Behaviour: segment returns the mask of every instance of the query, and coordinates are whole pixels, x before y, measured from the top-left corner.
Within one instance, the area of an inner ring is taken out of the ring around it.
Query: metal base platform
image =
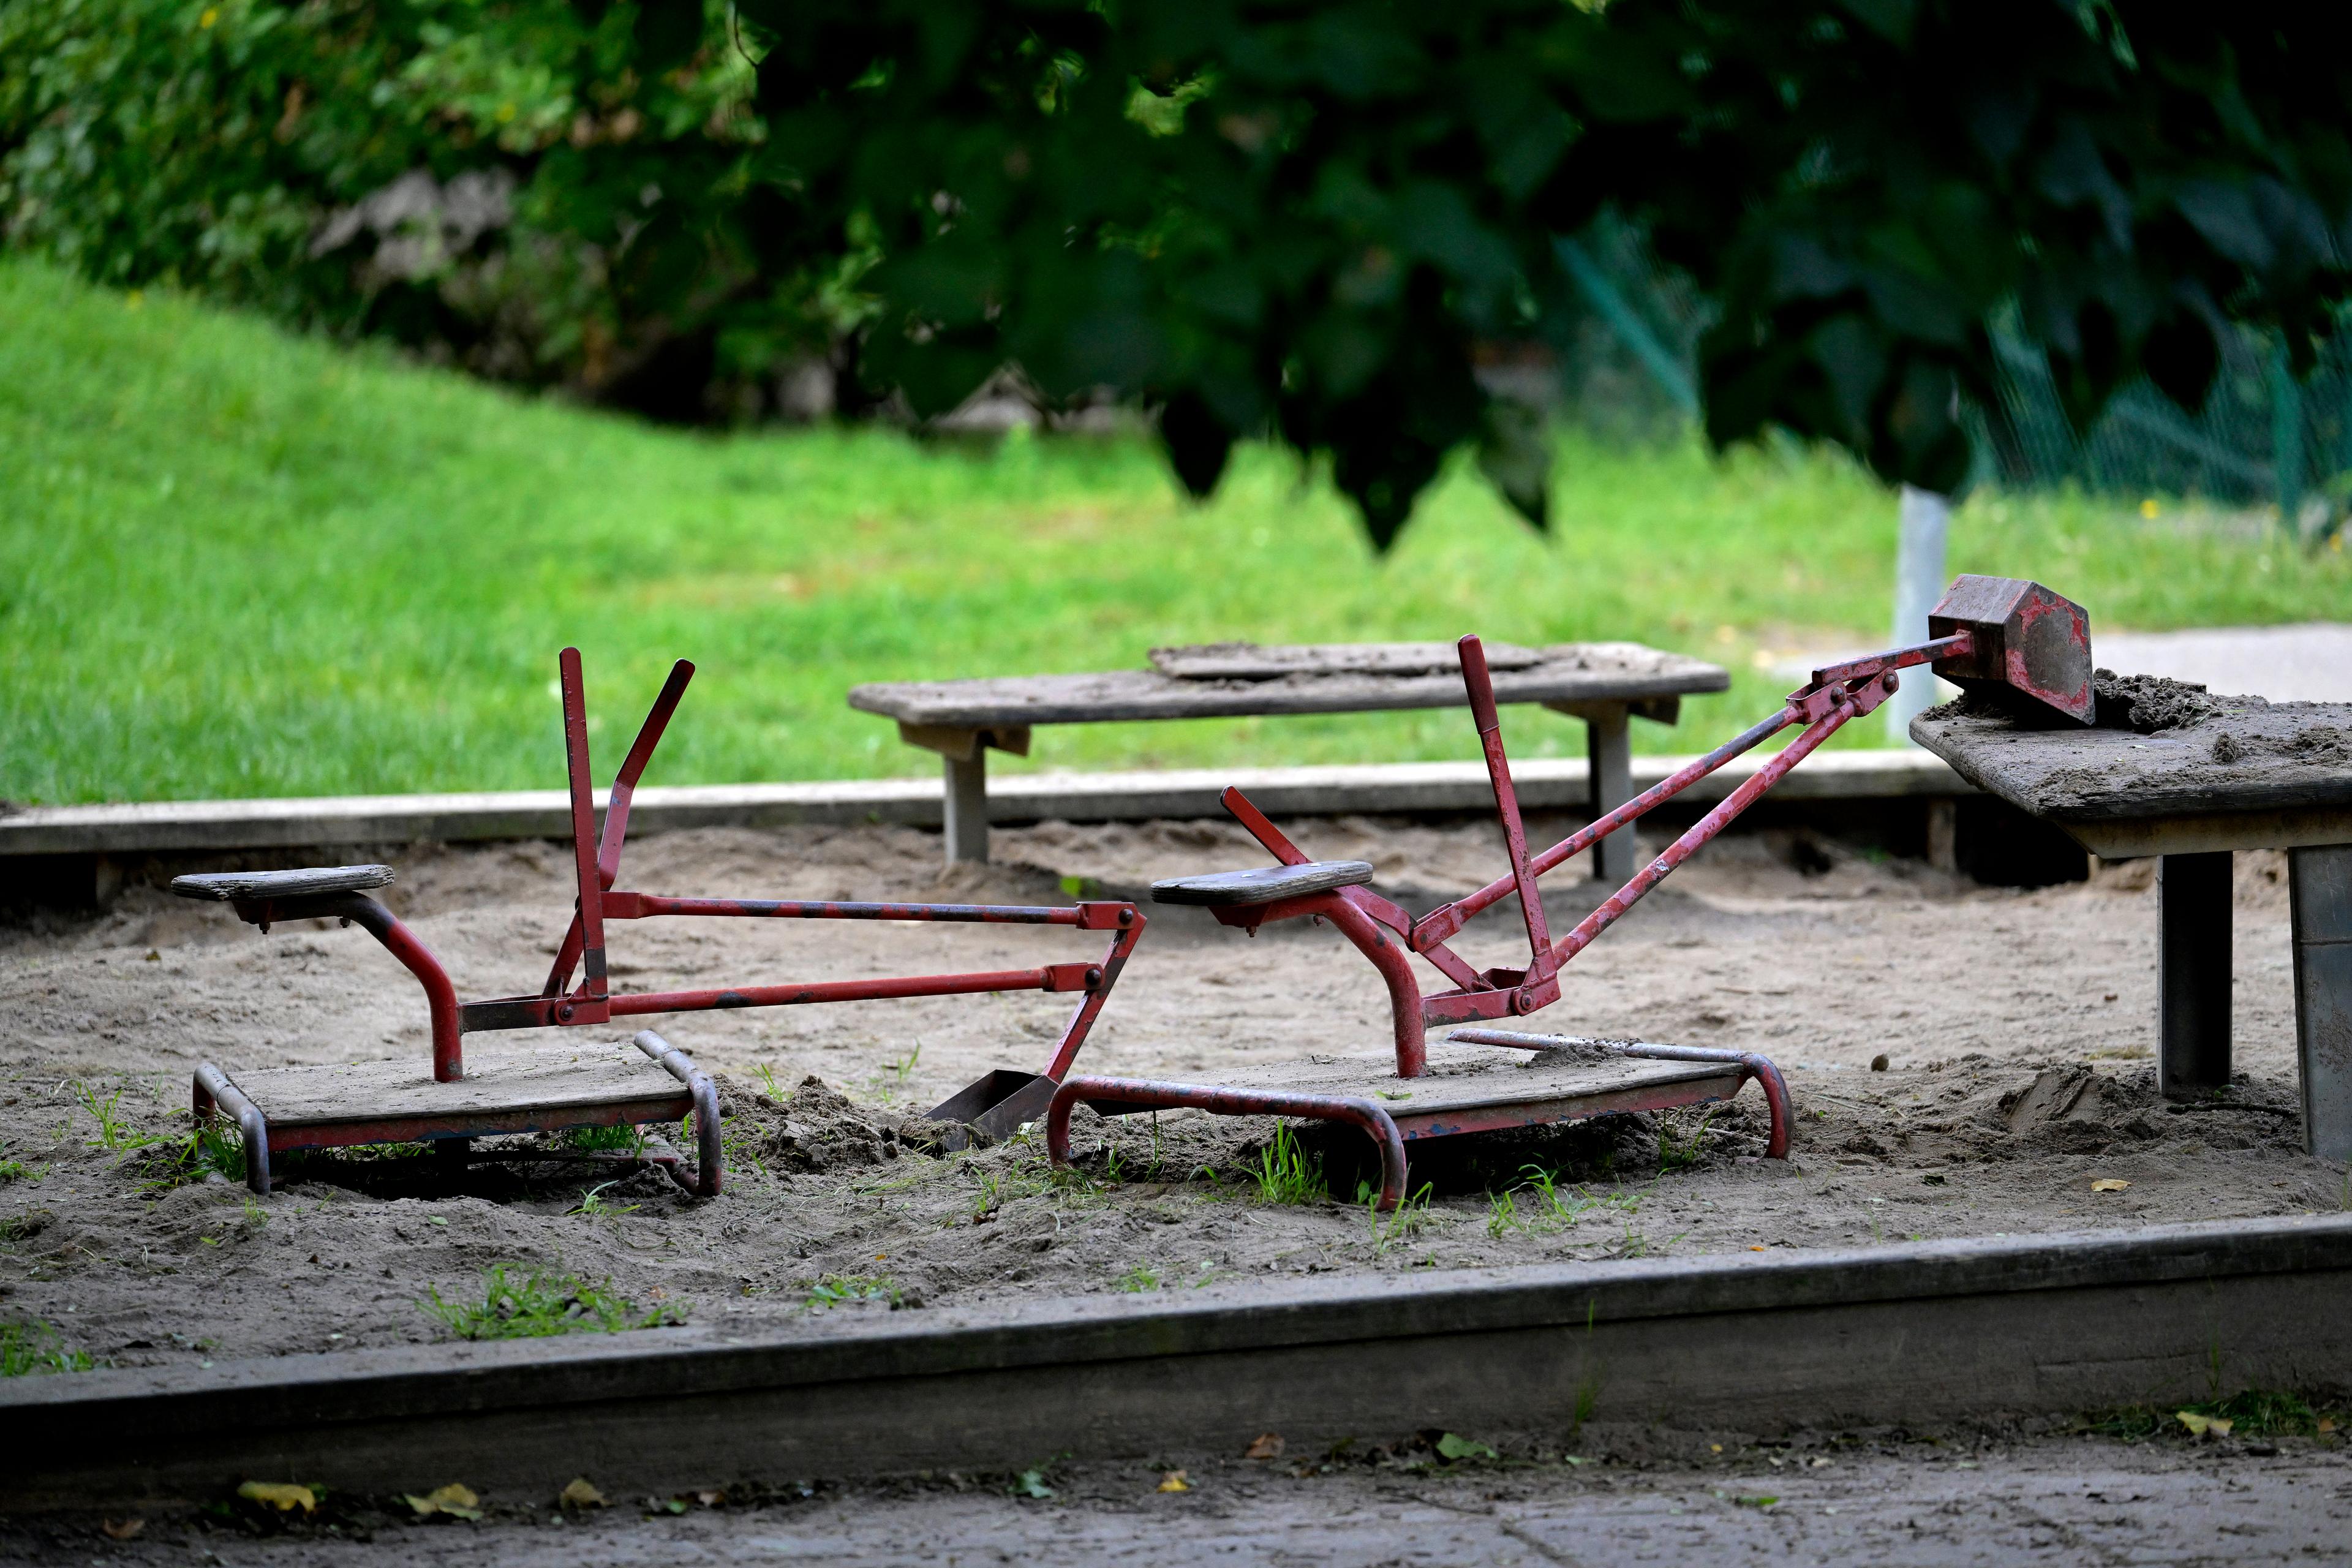
[[[1786,1087],[1770,1061],[1751,1054],[1640,1042],[1595,1040],[1497,1030],[1456,1030],[1430,1051],[1423,1073],[1402,1078],[1391,1054],[1325,1055],[1238,1070],[1212,1084],[1090,1077],[1068,1079],[1055,1094],[1047,1114],[1048,1151],[1056,1164],[1067,1162],[1069,1115],[1079,1102],[1108,1117],[1160,1109],[1199,1109],[1214,1114],[1288,1116],[1344,1122],[1363,1130],[1381,1151],[1381,1209],[1392,1208],[1404,1198],[1407,1142],[1476,1132],[1567,1123],[1615,1112],[1668,1110],[1729,1100],[1750,1077],[1762,1083],[1771,1118],[1769,1154],[1785,1155],[1790,1115]]]
[[[255,1070],[231,1075],[208,1061],[194,1071],[194,1110],[200,1120],[219,1112],[238,1122],[244,1135],[248,1184],[259,1194],[270,1191],[272,1155],[287,1150],[422,1141],[459,1153],[471,1137],[680,1121],[692,1113],[698,1146],[692,1191],[715,1196],[722,1181],[719,1116],[714,1087],[685,1055],[647,1029],[629,1042],[582,1043],[539,1048],[479,1049],[468,1054],[464,1079],[437,1082],[426,1059]]]

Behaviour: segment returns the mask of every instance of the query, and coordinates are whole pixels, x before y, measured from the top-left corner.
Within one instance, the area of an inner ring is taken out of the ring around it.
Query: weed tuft
[[[1129,1293],[1146,1293],[1159,1290],[1161,1286],[1160,1275],[1145,1266],[1139,1265],[1119,1277],[1117,1282],[1120,1290]]]
[[[1672,1118],[1662,1118],[1658,1125],[1658,1168],[1661,1175],[1697,1166],[1704,1158],[1706,1135],[1717,1111],[1711,1109],[1702,1115],[1686,1138],[1676,1136]]]
[[[1277,1121],[1273,1139],[1261,1153],[1257,1166],[1246,1173],[1255,1181],[1256,1200],[1263,1205],[1309,1205],[1328,1202],[1331,1198],[1320,1154],[1309,1155],[1290,1125]]]
[[[631,1122],[604,1126],[579,1126],[566,1129],[561,1137],[563,1144],[571,1150],[591,1152],[620,1152],[634,1156],[642,1154],[646,1141],[642,1128]]]
[[[0,1325],[0,1377],[14,1377],[32,1374],[91,1371],[98,1364],[87,1352],[67,1347],[55,1327],[43,1321],[34,1320]]]
[[[573,1276],[533,1272],[519,1279],[507,1263],[495,1264],[482,1275],[482,1300],[478,1303],[446,1300],[434,1287],[418,1305],[460,1339],[494,1340],[545,1337],[575,1332],[612,1332],[683,1323],[687,1312],[683,1303],[661,1302],[647,1310],[610,1292],[608,1284],[592,1287]]]
[[[889,1276],[855,1276],[825,1273],[811,1285],[803,1301],[804,1309],[813,1311],[847,1303],[872,1300],[886,1300],[895,1309],[902,1303],[903,1290]]]
[[[1418,1234],[1430,1224],[1433,1184],[1425,1183],[1421,1188],[1409,1194],[1392,1213],[1383,1216],[1378,1209],[1379,1194],[1367,1184],[1359,1191],[1368,1215],[1374,1256],[1384,1256],[1391,1247]]]

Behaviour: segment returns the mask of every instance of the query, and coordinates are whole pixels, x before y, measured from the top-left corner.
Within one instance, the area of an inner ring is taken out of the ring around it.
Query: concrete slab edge
[[[226,851],[290,847],[559,837],[568,833],[568,805],[562,791],[138,803],[23,807],[0,816],[0,858],[40,855],[118,855],[205,849]],[[1347,766],[1003,775],[990,781],[990,821],[1003,826],[1045,820],[1085,822],[1223,816],[1218,794],[1234,784],[1277,816],[1485,810],[1492,799],[1482,766],[1474,762]],[[633,833],[714,826],[851,826],[868,823],[936,826],[942,821],[942,785],[938,778],[646,788],[635,797]],[[1775,800],[1945,798],[1979,793],[1939,759],[1921,751],[1888,751],[1817,753],[1776,789]],[[1522,801],[1531,809],[1579,809],[1588,798],[1588,764],[1580,759],[1538,759],[1513,765]],[[1694,786],[1682,798],[1696,804],[1717,803],[1761,763],[1745,757]],[[1651,787],[1688,758],[1637,755],[1632,770],[1636,789]]]
[[[2059,1413],[2246,1386],[2352,1388],[2352,1345],[2335,1327],[2352,1268],[2352,1215],[2154,1227],[2139,1232],[1908,1244],[1876,1249],[1238,1283],[1176,1295],[1099,1297],[811,1319],[785,1332],[730,1335],[721,1324],[591,1339],[392,1348],[184,1369],[126,1370],[15,1380],[0,1390],[0,1423],[42,1437],[0,1470],[0,1508],[89,1507],[218,1494],[246,1479],[299,1479],[376,1490],[462,1478],[473,1485],[553,1491],[576,1473],[632,1488],[1020,1465],[1064,1448],[1106,1459],[1219,1448],[1271,1428],[1299,1441],[1394,1436],[1433,1426],[1487,1434],[1568,1428],[1584,1421],[1755,1432],[1801,1425],[1881,1425]]]

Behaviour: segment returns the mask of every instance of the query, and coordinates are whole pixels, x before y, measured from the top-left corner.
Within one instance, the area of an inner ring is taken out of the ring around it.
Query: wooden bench
[[[1097,673],[859,685],[848,694],[851,707],[897,721],[904,742],[941,754],[945,775],[945,854],[949,862],[987,860],[986,751],[992,748],[1027,756],[1035,725],[1363,712],[1463,706],[1465,695],[1454,644],[1223,645],[1154,649],[1150,668]],[[1729,675],[1719,666],[1633,643],[1610,642],[1525,648],[1489,644],[1496,699],[1500,703],[1535,703],[1585,721],[1595,816],[1631,799],[1629,720],[1676,722],[1682,696],[1727,690]],[[1635,844],[1630,832],[1603,839],[1596,858],[1595,876],[1620,883],[1634,871]]]

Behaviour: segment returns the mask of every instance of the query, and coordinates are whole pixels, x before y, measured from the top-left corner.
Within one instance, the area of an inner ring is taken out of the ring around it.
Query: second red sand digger
[[[1391,997],[1394,1057],[1322,1056],[1247,1070],[1213,1084],[1097,1077],[1067,1078],[1053,1095],[1047,1117],[1048,1151],[1058,1164],[1069,1160],[1071,1112],[1083,1101],[1105,1115],[1186,1107],[1218,1114],[1286,1116],[1356,1125],[1378,1145],[1381,1168],[1381,1209],[1393,1209],[1405,1197],[1408,1142],[1570,1121],[1614,1111],[1671,1109],[1731,1099],[1751,1077],[1761,1084],[1771,1119],[1767,1154],[1785,1157],[1790,1117],[1787,1089],[1774,1064],[1754,1053],[1469,1027],[1451,1030],[1433,1061],[1423,1037],[1431,1026],[1522,1018],[1559,999],[1560,968],[1843,725],[1874,710],[1899,687],[1899,670],[1923,666],[1969,690],[1993,692],[2054,722],[2091,723],[2094,713],[2088,616],[2081,607],[2033,582],[1961,575],[1931,614],[1929,641],[1821,668],[1774,714],[1549,848],[1529,854],[1482,646],[1475,635],[1459,639],[1463,678],[1493,789],[1509,871],[1484,888],[1418,918],[1368,889],[1370,863],[1311,861],[1235,788],[1223,792],[1224,805],[1282,864],[1155,883],[1155,901],[1206,907],[1219,922],[1253,933],[1264,923],[1305,918],[1329,922],[1375,965]],[[1801,732],[1564,937],[1550,937],[1537,879],[1789,728]],[[1516,895],[1530,952],[1523,968],[1475,969],[1446,944],[1475,915]],[[1454,984],[1424,997],[1410,960],[1417,953]]]

